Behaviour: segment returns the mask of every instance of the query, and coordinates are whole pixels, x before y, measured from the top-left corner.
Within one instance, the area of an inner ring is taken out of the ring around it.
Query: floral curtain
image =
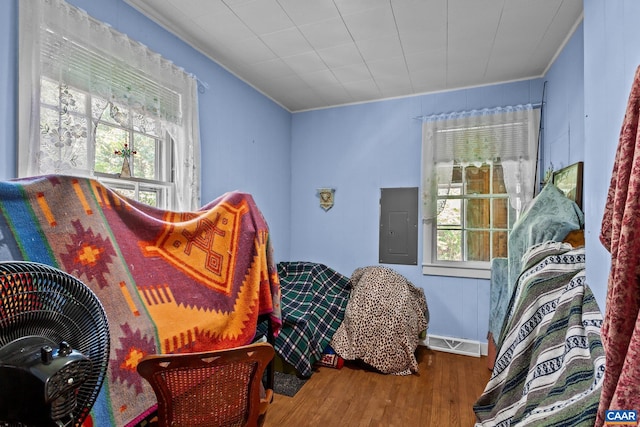
[[[117,108],[125,108],[135,114],[142,126],[154,126],[161,132],[167,132],[173,141],[175,162],[174,181],[178,210],[196,210],[200,205],[200,151],[196,79],[158,54],[107,25],[92,18],[83,10],[76,8],[61,0],[30,0],[19,2],[20,27],[19,46],[19,144],[18,175],[22,177],[49,173],[92,174],[91,165],[84,168],[73,167],[80,157],[87,158],[91,152],[91,125],[77,115],[70,115],[62,120],[59,129],[41,129],[40,107],[42,76],[59,84],[61,112],[65,114],[64,104],[82,102],[73,98],[65,88],[71,87],[94,94],[107,101],[103,108],[116,109],[111,116],[117,121]]]
[[[438,208],[436,201],[438,190],[449,186],[454,163],[465,166],[471,164],[478,166],[498,161],[502,165],[506,187],[513,207],[519,212],[533,197],[535,186],[535,169],[537,158],[540,111],[531,104],[435,115],[423,118],[423,176],[422,181],[423,219],[432,220],[437,216]]]

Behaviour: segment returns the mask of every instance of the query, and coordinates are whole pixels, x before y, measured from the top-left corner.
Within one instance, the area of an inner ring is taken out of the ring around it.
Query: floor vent
[[[432,335],[428,335],[426,341],[426,345],[433,350],[447,352],[469,356],[480,357],[481,353],[481,344],[477,341],[468,340],[457,338],[447,337]]]

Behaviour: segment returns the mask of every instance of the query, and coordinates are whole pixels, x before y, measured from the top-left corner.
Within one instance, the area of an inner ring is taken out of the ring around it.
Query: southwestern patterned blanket
[[[530,249],[523,258],[523,267],[509,308],[493,373],[482,395],[474,406],[478,426],[588,426],[594,426],[605,369],[605,358],[601,338],[602,316],[596,301],[585,279],[585,248],[574,249],[565,243],[547,242]]]
[[[146,354],[188,352],[245,345],[254,339],[259,315],[269,316],[276,333],[281,325],[279,280],[272,255],[267,224],[250,195],[237,192],[225,194],[196,212],[182,213],[158,210],[123,197],[90,179],[54,175],[0,183],[0,260],[30,260],[54,266],[77,277],[91,288],[103,304],[110,324],[111,346],[107,377],[91,414],[93,425],[119,427],[134,424],[144,417],[155,404],[155,394],[136,372],[137,362]]]

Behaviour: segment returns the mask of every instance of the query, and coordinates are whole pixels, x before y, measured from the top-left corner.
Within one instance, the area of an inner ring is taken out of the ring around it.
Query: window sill
[[[423,275],[449,276],[452,277],[474,278],[481,279],[490,279],[491,275],[491,271],[490,267],[482,267],[454,265],[432,264],[422,264],[422,271]]]
[[[158,186],[167,187],[171,186],[173,182],[168,182],[148,179],[131,176],[127,177],[122,177],[118,174],[105,173],[93,171],[93,176],[98,179],[106,179],[115,182],[121,181],[122,182],[133,182],[146,183]]]

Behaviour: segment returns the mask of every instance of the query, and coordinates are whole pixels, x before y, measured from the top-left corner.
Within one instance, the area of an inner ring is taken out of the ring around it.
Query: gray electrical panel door
[[[418,231],[418,187],[409,188],[382,188],[380,200],[380,224],[379,247],[379,263],[417,265]]]

